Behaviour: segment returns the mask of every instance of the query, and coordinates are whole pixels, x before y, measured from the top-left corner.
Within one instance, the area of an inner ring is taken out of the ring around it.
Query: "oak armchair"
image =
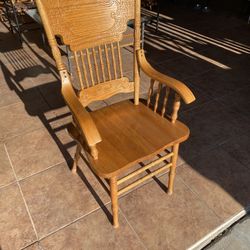
[[[179,144],[187,139],[189,135],[189,129],[182,123],[177,120],[181,97],[187,105],[196,99],[186,85],[172,78],[160,73],[150,66],[145,57],[144,52],[140,46],[140,0],[84,0],[80,1],[70,0],[51,1],[47,0],[36,0],[37,5],[57,67],[60,73],[62,86],[61,91],[66,103],[72,112],[72,122],[68,128],[69,134],[78,142],[72,172],[76,172],[81,150],[85,151],[92,169],[98,176],[108,180],[112,204],[113,222],[114,227],[118,227],[118,197],[139,184],[165,170],[169,170],[168,193],[172,195]],[[127,21],[135,19],[134,40],[134,63],[133,68],[134,74],[132,83],[128,78],[123,76],[122,57],[120,42],[127,27]],[[119,93],[134,93],[134,103],[125,100],[89,113],[86,108],[90,103],[100,100],[104,100]],[[59,36],[64,44],[69,47],[74,57],[75,67],[78,78],[72,79],[64,64],[54,36]],[[144,71],[151,79],[148,95],[147,105],[142,104],[139,100],[140,78],[139,70]],[[175,92],[172,112],[170,116],[166,114],[166,108],[169,98],[170,90]],[[131,172],[132,167],[144,161],[150,162]],[[152,98],[154,87],[158,83],[157,97]],[[148,174],[132,182],[135,177],[145,172],[147,170]],[[76,89],[71,83],[74,79],[78,82],[80,89]],[[159,105],[161,92],[165,89],[163,103]],[[156,170],[149,172],[148,170],[161,164]],[[125,185],[128,180],[131,184]]]

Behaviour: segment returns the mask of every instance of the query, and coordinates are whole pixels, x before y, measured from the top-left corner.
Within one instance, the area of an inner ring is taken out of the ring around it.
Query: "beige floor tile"
[[[3,144],[0,144],[0,157],[1,161],[0,166],[0,187],[8,184],[15,181],[15,177],[9,161],[8,157],[6,153],[5,148]]]
[[[39,243],[34,243],[36,244],[33,244],[25,248],[24,250],[43,250]]]
[[[102,205],[109,200],[107,194],[93,175],[86,167],[83,172],[79,171],[79,175],[75,175],[71,173],[67,165],[64,163],[31,177],[21,181],[21,186],[37,230],[40,238],[84,215],[98,208],[100,203]],[[82,179],[78,176],[81,175]]]
[[[250,130],[249,132],[241,136],[234,138],[231,140],[230,140],[221,146],[225,151],[229,153],[231,157],[232,157],[247,167],[249,167],[250,169]]]
[[[231,103],[238,99],[235,95],[236,91],[236,90],[240,89],[246,85],[241,79],[241,81],[233,76],[231,71],[224,71],[215,70],[207,72],[206,72],[198,76],[191,77],[185,80],[185,82],[190,83],[195,87],[195,89],[199,90],[205,93],[211,99],[220,98],[226,95],[228,95],[232,94],[233,99],[232,100],[231,98],[229,103]]]
[[[178,176],[182,178],[187,185],[198,194],[198,195],[221,219],[226,220],[244,209],[246,206],[250,204],[250,195],[249,197],[250,189],[249,185],[250,175],[250,171],[233,158],[226,152],[220,149],[216,149],[201,155],[179,168]]]
[[[231,109],[235,110],[235,112],[242,114],[246,116],[246,118],[250,119],[250,108],[249,110],[250,102],[250,97],[249,99],[250,91],[250,85],[243,88],[230,94],[225,96],[218,99],[218,102],[222,103],[225,107],[231,107]],[[249,85],[250,80],[246,80],[248,83]],[[236,78],[236,80],[239,85],[239,80],[238,82]],[[249,128],[250,130],[250,126],[249,124]]]
[[[18,179],[21,179],[33,174],[41,171],[56,164],[60,163],[65,160],[54,140],[45,128],[42,128],[26,134],[12,138],[6,142],[6,146],[11,160]]]
[[[2,92],[1,91],[0,98],[1,96],[0,107],[2,107],[12,104],[17,103],[22,101],[17,94],[13,91],[9,91],[11,90]]]
[[[36,236],[27,212],[22,198],[18,188],[16,184],[13,184],[0,190],[0,212],[1,216],[0,223],[0,243],[1,249],[5,250],[13,250],[22,248],[36,240]]]
[[[0,107],[2,107],[20,102],[23,102],[26,108],[29,113],[39,113],[44,112],[48,110],[48,105],[44,101],[38,90],[34,85],[30,79],[25,75],[25,72],[22,72],[23,76],[21,77],[16,76],[14,72],[9,71],[8,65],[2,65],[2,75],[0,72]]]
[[[70,250],[81,249],[120,249],[139,249],[145,249],[135,234],[126,221],[124,217],[120,213],[120,226],[118,229],[114,229],[103,210],[101,209],[97,211],[80,220],[65,228],[46,238],[41,241],[41,244],[44,250],[61,250],[66,249]]]
[[[184,185],[182,181],[176,178],[175,185],[175,190],[173,196],[167,196],[165,188],[160,187],[165,185],[165,176],[158,179],[161,185],[153,181],[139,189],[135,190],[119,200],[121,210],[125,215],[129,222],[148,249],[172,249],[186,249],[204,236],[220,224],[219,218],[189,189]]]
[[[27,89],[33,87],[49,83],[58,80],[58,75],[56,72],[54,65],[50,64],[48,60],[44,60],[38,53],[35,53],[29,48],[22,49],[13,47],[8,51],[3,52],[3,57],[6,62],[1,65],[3,75],[6,81],[9,85],[13,84],[21,86],[23,89]]]
[[[71,114],[68,109],[64,108],[63,108],[56,111],[56,117],[52,119],[49,123],[49,126],[53,135],[59,146],[61,151],[66,159],[72,159],[74,156],[76,149],[76,143],[72,137],[69,134],[67,130],[67,126],[72,122],[72,118]]]
[[[133,54],[129,52],[126,52],[128,53],[124,53],[122,56],[123,70],[124,74],[125,73],[133,70]]]
[[[211,70],[213,67],[211,64],[201,60],[197,60],[196,56],[192,58],[184,56],[183,57],[173,60],[164,62],[164,63],[158,65],[158,68],[160,72],[165,73],[179,80],[183,80],[188,78],[189,77],[201,75],[203,73]],[[189,65],[188,67],[186,66]]]
[[[217,102],[213,101],[205,104],[192,110],[188,110],[180,114],[179,119],[181,121],[189,127],[190,131],[190,138],[184,143],[182,145],[180,149],[180,154],[183,159],[187,161],[194,157],[198,155],[214,148],[223,143],[231,138],[244,134],[249,128],[249,122],[246,117],[237,112],[229,107],[227,108],[223,107]]]
[[[19,103],[4,107],[0,109],[0,140],[3,140],[13,136],[29,132],[30,131],[34,130],[42,126],[41,122],[37,116],[33,116],[27,113],[27,111],[22,103]]]
[[[56,81],[47,82],[46,84],[43,84],[39,86],[39,90],[42,95],[48,104],[52,109],[56,109],[61,108],[65,106],[65,103],[63,98],[61,94],[61,86],[60,81],[56,80]]]

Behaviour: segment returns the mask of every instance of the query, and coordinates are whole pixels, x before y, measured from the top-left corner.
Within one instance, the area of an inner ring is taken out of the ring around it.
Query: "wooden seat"
[[[36,2],[61,79],[62,89],[62,95],[72,114],[72,122],[68,128],[69,133],[76,140],[77,145],[72,172],[76,173],[81,150],[85,151],[92,170],[100,177],[107,179],[109,184],[114,227],[118,227],[118,196],[146,180],[165,170],[169,170],[168,185],[168,194],[172,194],[179,144],[187,139],[189,135],[189,129],[183,124],[177,120],[181,101],[188,104],[195,100],[193,93],[184,83],[158,72],[147,62],[144,51],[141,47],[140,33],[140,0],[90,0],[86,1],[64,0],[57,1],[45,0],[36,0]],[[133,81],[124,76],[121,48],[121,43],[127,28],[127,22],[134,18],[133,69]],[[120,93],[134,93],[134,102],[128,101],[120,102],[93,112],[88,112],[86,107],[93,102],[106,99]],[[61,38],[61,42],[67,46],[73,56],[75,73],[69,73],[64,63],[57,43],[56,36]],[[147,101],[145,105],[139,102],[140,78],[140,70],[150,77]],[[122,188],[119,186],[146,171],[147,175]],[[134,165],[146,159],[149,163],[132,172],[130,171]],[[150,170],[155,166],[159,166],[155,171]],[[77,86],[73,86],[72,82],[77,82]]]
[[[96,146],[99,153],[99,158],[93,161],[93,168],[97,175],[105,178],[109,178],[119,174],[135,164],[154,156],[173,144],[179,143],[187,139],[189,135],[189,130],[185,125],[180,122],[172,123],[158,114],[154,113],[143,104],[141,103],[136,106],[131,101],[123,101],[91,113],[93,119],[102,138],[102,141]]]

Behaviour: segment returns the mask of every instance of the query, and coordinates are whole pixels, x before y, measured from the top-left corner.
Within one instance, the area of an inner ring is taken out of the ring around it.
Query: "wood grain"
[[[72,122],[68,127],[69,134],[78,142],[72,171],[76,172],[81,149],[85,150],[88,160],[93,171],[99,176],[109,180],[114,227],[118,227],[118,196],[159,173],[170,168],[168,190],[169,195],[173,192],[173,187],[179,144],[187,139],[189,135],[189,129],[182,123],[177,120],[181,97],[187,105],[196,99],[190,89],[184,84],[155,70],[147,61],[141,46],[140,36],[141,32],[141,15],[140,11],[141,5],[140,0],[88,0],[84,1],[68,0],[53,1],[49,0],[36,0],[37,5],[57,68],[60,73],[62,87],[61,91],[66,103],[72,114]],[[129,82],[128,78],[123,76],[121,49],[120,42],[127,27],[127,22],[134,18],[133,71],[133,81]],[[63,43],[73,52],[79,83],[81,90],[77,93],[73,87],[70,76],[67,71],[58,47],[56,36],[60,37]],[[134,104],[129,101],[120,102],[93,112],[87,112],[85,107],[91,103],[100,100],[104,100],[119,93],[129,93],[134,92]],[[151,78],[148,95],[147,106],[139,102],[140,78],[140,68]],[[123,183],[154,166],[164,161],[165,165],[119,190],[117,185]],[[147,161],[157,156],[170,147],[172,151],[156,160],[127,175],[127,171],[136,164]],[[165,114],[166,108],[169,98],[170,89],[175,93],[175,99],[173,105],[173,111],[169,118]],[[163,87],[167,87],[162,107],[160,111],[161,98]],[[154,85],[158,81],[158,90],[154,99]],[[122,179],[118,180],[119,176],[125,174]]]
[[[143,104],[135,105],[129,101],[123,101],[90,113],[102,138],[102,142],[98,143],[97,146],[99,156],[97,160],[91,160],[93,168],[96,174],[102,177],[107,178],[118,175],[125,172],[130,167],[144,160],[149,159],[175,143],[179,143],[187,139],[189,135],[189,129],[183,124],[178,121],[173,125],[170,121],[153,112]]]
[[[80,95],[80,100],[83,106],[85,107],[91,103],[92,102],[100,100],[104,100],[116,94],[121,93],[129,93],[134,91],[134,84],[133,82],[129,82],[128,78],[124,77],[116,80],[107,81],[94,86],[88,88],[81,91],[79,95]]]

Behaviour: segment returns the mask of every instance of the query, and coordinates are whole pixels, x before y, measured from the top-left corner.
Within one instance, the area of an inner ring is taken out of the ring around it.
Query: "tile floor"
[[[75,148],[75,144],[66,132],[65,128],[70,119],[70,114],[60,95],[60,85],[53,61],[40,43],[35,33],[25,35],[28,42],[21,48],[14,36],[10,34],[4,25],[0,22],[0,159],[0,250],[24,249],[28,250],[75,249],[187,249],[211,232],[250,205],[250,80],[250,46],[249,27],[244,20],[220,13],[203,14],[170,6],[166,15],[162,15],[159,32],[155,34],[153,23],[147,27],[145,48],[148,58],[156,68],[185,82],[195,93],[197,101],[189,106],[183,106],[180,117],[191,129],[191,137],[181,148],[174,194],[170,197],[166,195],[167,174],[153,179],[119,199],[120,228],[115,231],[110,223],[110,205],[109,198],[103,187],[88,168],[82,159],[79,165],[80,169],[78,175],[72,175],[69,168]],[[93,110],[128,97],[123,94],[88,107]],[[131,77],[131,56],[128,51],[124,51],[125,62],[127,75]],[[142,74],[141,95],[145,96],[147,90],[148,78]]]

